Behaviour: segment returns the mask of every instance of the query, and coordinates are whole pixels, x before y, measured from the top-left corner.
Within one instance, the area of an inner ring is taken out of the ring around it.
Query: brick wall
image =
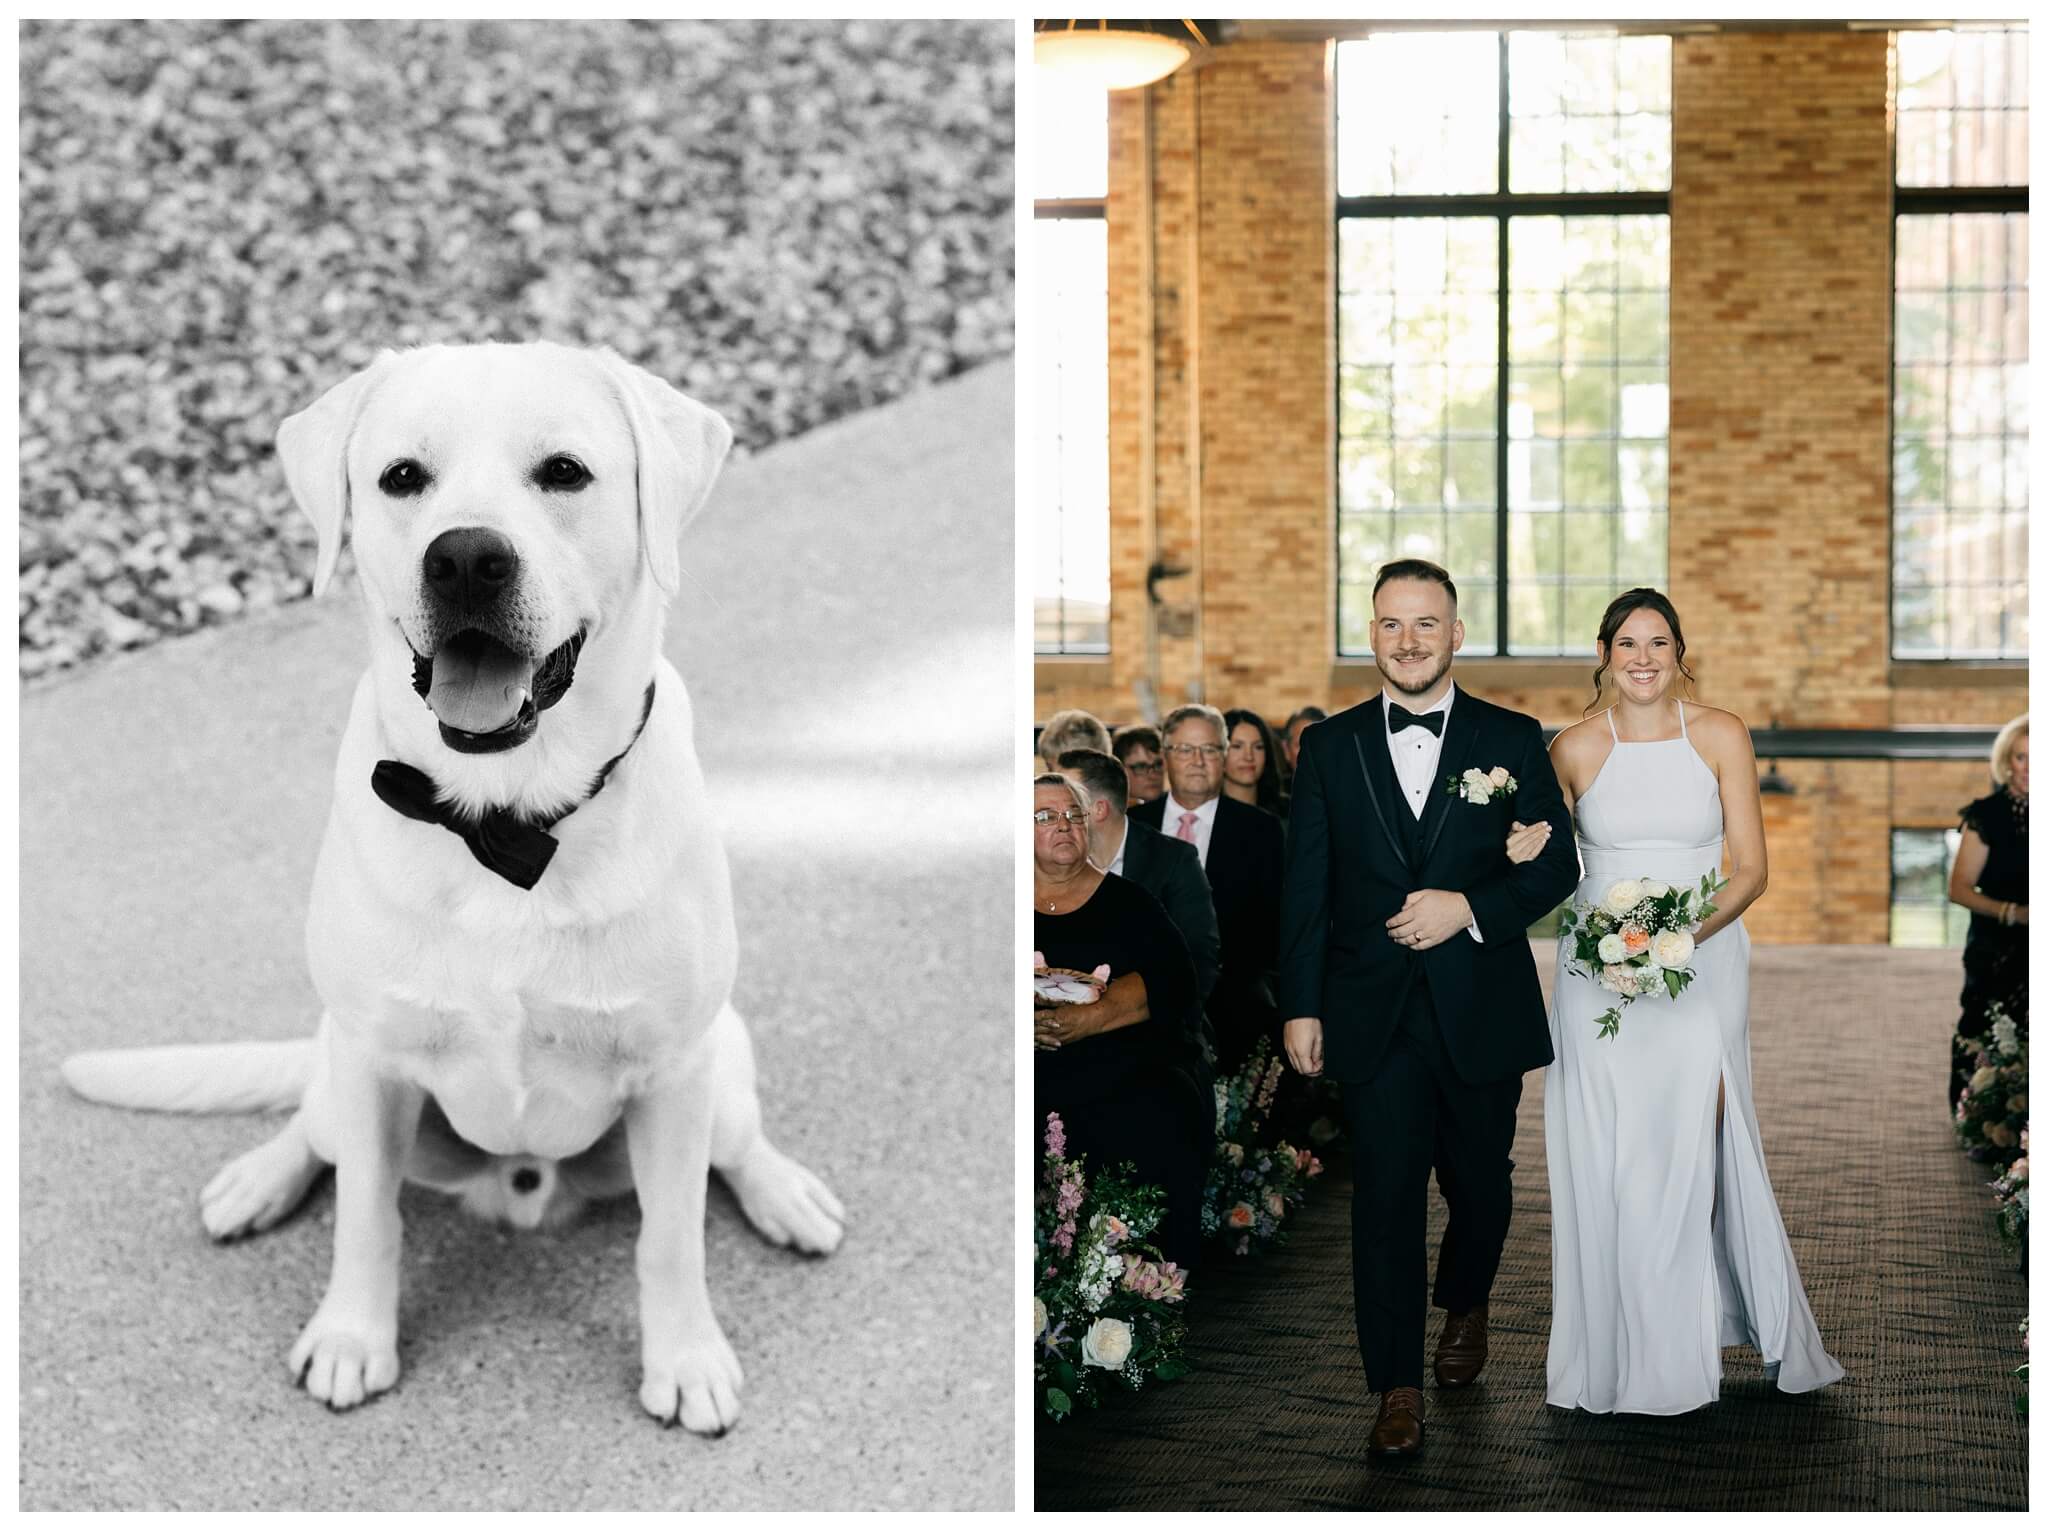
[[[1895,722],[2001,723],[2025,707],[2023,679],[2008,671],[1893,666],[1888,658],[1890,221],[1887,36],[1868,33],[1748,33],[1674,40],[1671,339],[1670,592],[1684,619],[1702,700],[1738,711],[1754,726],[1881,726]],[[1113,99],[1109,220],[1113,653],[1107,661],[1039,661],[1037,715],[1081,705],[1114,722],[1136,718],[1149,669],[1143,583],[1152,548],[1192,574],[1162,584],[1158,711],[1196,693],[1219,706],[1250,705],[1276,723],[1301,703],[1347,707],[1379,689],[1371,664],[1334,662],[1332,150],[1328,46],[1307,42],[1227,46],[1210,66]],[[1987,767],[1971,763],[1784,762],[1794,795],[1765,797],[1772,886],[1749,922],[1760,940],[1881,942],[1887,938],[1890,826],[1953,824],[1955,807],[1986,789]],[[1470,660],[1459,671],[1471,689],[1557,724],[1578,719],[1590,698],[1590,663]],[[1139,401],[1150,368],[1150,431]]]

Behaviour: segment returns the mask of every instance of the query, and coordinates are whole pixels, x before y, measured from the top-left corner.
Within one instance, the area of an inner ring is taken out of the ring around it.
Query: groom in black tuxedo
[[[1411,558],[1382,566],[1374,588],[1373,650],[1386,684],[1379,695],[1304,732],[1294,781],[1280,936],[1278,995],[1288,1056],[1301,1073],[1338,1079],[1354,1150],[1353,1263],[1358,1336],[1369,1388],[1382,1396],[1369,1444],[1376,1454],[1407,1454],[1421,1449],[1428,1178],[1433,1165],[1449,1210],[1433,1298],[1447,1313],[1434,1367],[1441,1386],[1473,1381],[1486,1357],[1486,1306],[1510,1220],[1513,1135],[1523,1073],[1552,1061],[1547,1018],[1525,929],[1572,892],[1579,877],[1570,821],[1537,721],[1458,690],[1449,678],[1453,655],[1463,642],[1455,585],[1441,566]],[[1549,840],[1534,860],[1511,864],[1504,849],[1513,822],[1550,824]],[[1445,780],[1502,766],[1516,788],[1452,790]]]

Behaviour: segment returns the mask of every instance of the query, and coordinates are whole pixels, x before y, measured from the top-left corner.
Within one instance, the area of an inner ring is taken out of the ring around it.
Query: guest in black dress
[[[1997,789],[1963,808],[1961,843],[1949,880],[1949,899],[1972,912],[1963,957],[1964,977],[1958,1035],[1979,1038],[1991,1029],[1990,1007],[1996,1002],[2025,1036],[2027,1024],[2028,831],[2028,723],[2024,714],[2003,728],[1992,751],[1992,773]],[[1952,1112],[1972,1069],[1974,1055],[1959,1044],[1954,1049],[1949,1096]]]
[[[1159,904],[1138,886],[1094,868],[1087,860],[1087,791],[1066,776],[1038,776],[1034,794],[1035,946],[1048,966],[1088,972],[1108,963],[1109,985],[1096,1002],[1037,1011],[1034,1136],[1040,1134],[1048,1111],[1061,1114],[1070,1158],[1085,1155],[1090,1172],[1130,1163],[1135,1183],[1157,1185],[1165,1192],[1168,1213],[1151,1237],[1168,1259],[1192,1269],[1200,1247],[1200,1206],[1206,1170],[1214,1146],[1214,1101],[1192,1022],[1198,999],[1194,969],[1185,944]]]

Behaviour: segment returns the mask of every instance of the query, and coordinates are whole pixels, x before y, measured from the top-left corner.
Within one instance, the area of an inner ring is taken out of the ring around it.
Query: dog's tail
[[[59,1071],[72,1090],[89,1100],[134,1109],[200,1114],[226,1114],[271,1111],[298,1106],[316,1064],[314,1038],[287,1041],[175,1046],[82,1053],[64,1060]]]

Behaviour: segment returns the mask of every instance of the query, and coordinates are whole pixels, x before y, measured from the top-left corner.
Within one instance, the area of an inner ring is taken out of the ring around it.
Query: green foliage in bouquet
[[[2027,1042],[2014,1021],[1995,1001],[1987,1010],[1991,1024],[1982,1037],[1957,1036],[1956,1044],[1975,1053],[1975,1068],[1958,1101],[1954,1125],[1960,1143],[1981,1158],[2008,1167],[2024,1154],[2023,1135],[2027,1119]],[[2024,1201],[2020,1201],[2020,1217],[2024,1218]]]
[[[1033,1333],[1035,1385],[1041,1410],[1058,1422],[1081,1406],[1095,1407],[1108,1380],[1136,1392],[1147,1380],[1171,1381],[1192,1369],[1184,1356],[1186,1274],[1144,1241],[1164,1216],[1164,1194],[1158,1187],[1133,1185],[1130,1165],[1088,1178],[1081,1160],[1065,1158],[1064,1126],[1056,1113],[1047,1115],[1041,1176],[1036,1198]]]
[[[1323,1166],[1310,1149],[1298,1149],[1276,1137],[1271,1113],[1288,1065],[1262,1038],[1239,1073],[1216,1083],[1218,1147],[1207,1178],[1201,1217],[1203,1235],[1223,1241],[1236,1256],[1261,1252],[1278,1244],[1284,1236],[1283,1221],[1304,1200],[1308,1181],[1321,1174]]]
[[[1675,1000],[1697,975],[1689,965],[1694,949],[1692,933],[1718,910],[1712,899],[1727,883],[1716,871],[1704,873],[1696,887],[1676,887],[1652,880],[1625,879],[1610,885],[1599,901],[1576,900],[1559,915],[1559,941],[1566,943],[1567,969],[1620,996],[1620,1001],[1597,1018],[1598,1035],[1605,1040],[1617,1036],[1621,1011],[1637,998],[1661,991]]]

